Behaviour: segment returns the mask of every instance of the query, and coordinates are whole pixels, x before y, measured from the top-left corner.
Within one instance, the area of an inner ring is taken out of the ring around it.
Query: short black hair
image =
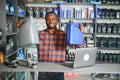
[[[45,20],[47,16],[52,13],[56,15],[56,17],[58,17],[56,13],[52,11],[51,12],[47,12],[45,16]]]

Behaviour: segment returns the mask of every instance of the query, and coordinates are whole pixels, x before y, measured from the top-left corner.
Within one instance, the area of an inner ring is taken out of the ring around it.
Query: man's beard
[[[56,25],[53,27],[46,27],[49,29],[56,29],[57,28]]]

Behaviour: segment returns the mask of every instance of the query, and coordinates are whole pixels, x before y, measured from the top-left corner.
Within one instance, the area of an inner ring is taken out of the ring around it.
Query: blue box
[[[78,45],[83,43],[83,38],[84,40],[83,34],[80,30],[79,28],[80,24],[81,23],[74,23],[71,21],[67,24],[66,31],[66,40],[67,44],[73,44]]]

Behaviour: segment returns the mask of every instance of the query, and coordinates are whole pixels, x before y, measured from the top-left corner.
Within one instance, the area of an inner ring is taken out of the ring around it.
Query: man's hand
[[[79,45],[74,45],[70,44],[69,46],[74,49],[79,48],[80,48],[84,47],[84,43]]]
[[[85,29],[84,28],[83,24],[82,23],[79,27],[80,31],[83,33]]]

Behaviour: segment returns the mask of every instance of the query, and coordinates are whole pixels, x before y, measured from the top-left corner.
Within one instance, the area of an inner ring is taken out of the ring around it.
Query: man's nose
[[[48,20],[51,22],[52,22],[52,19]]]

